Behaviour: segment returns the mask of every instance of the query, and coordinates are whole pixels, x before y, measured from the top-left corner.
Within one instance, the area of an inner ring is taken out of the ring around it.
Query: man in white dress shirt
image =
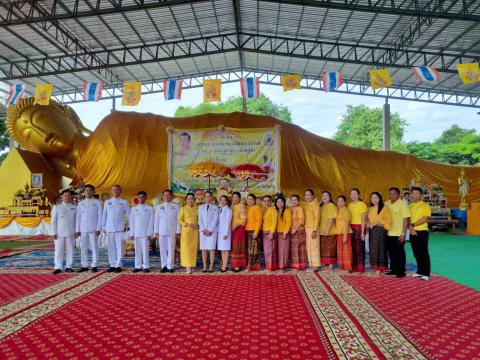
[[[205,194],[205,203],[199,207],[198,218],[199,216],[200,248],[202,252],[203,272],[214,272],[214,266],[216,243],[218,220],[219,211],[217,206],[213,202],[213,195],[209,190]],[[207,269],[208,253],[210,253],[210,265],[208,271]]]
[[[180,226],[178,222],[178,218],[179,206],[172,201],[173,195],[171,189],[163,190],[163,203],[156,206],[155,211],[154,229],[155,235],[159,241],[161,264],[161,272],[164,273],[168,271],[170,272],[174,272],[176,238],[180,236]]]
[[[93,185],[86,184],[84,190],[85,199],[80,201],[77,208],[76,223],[76,236],[80,238],[81,262],[81,267],[80,272],[88,271],[88,248],[90,248],[92,252],[92,257],[91,262],[92,272],[97,272],[98,252],[98,236],[100,235],[102,227],[102,205],[100,201],[94,198],[94,194],[95,190]]]
[[[61,192],[62,199],[62,203],[53,206],[52,212],[51,223],[52,234],[54,238],[55,249],[54,262],[54,269],[53,274],[57,274],[61,272],[63,265],[64,253],[66,248],[66,272],[73,273],[73,254],[75,243],[75,235],[76,205],[72,204],[72,195],[69,189]]]
[[[121,190],[120,185],[114,185],[111,190],[112,198],[105,201],[102,217],[102,230],[106,233],[107,239],[108,254],[110,266],[107,272],[121,272],[123,263],[124,244],[125,232],[127,229],[127,223],[125,219],[125,214],[129,218],[130,208],[127,200],[120,198]]]
[[[135,267],[133,271],[134,273],[139,272],[142,268],[146,273],[150,272],[149,267],[149,252],[150,238],[152,237],[154,228],[153,224],[154,222],[154,211],[153,207],[145,203],[147,198],[147,194],[144,190],[137,193],[137,197],[139,204],[133,207],[130,212],[129,225],[130,223],[130,237],[135,243]]]

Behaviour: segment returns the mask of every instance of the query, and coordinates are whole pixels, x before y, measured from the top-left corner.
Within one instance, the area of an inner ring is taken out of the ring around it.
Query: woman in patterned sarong
[[[322,199],[320,219],[320,226],[319,230],[320,236],[320,249],[321,263],[328,265],[329,271],[333,270],[333,266],[337,261],[337,248],[335,232],[335,220],[337,216],[337,209],[335,205],[332,201],[331,194],[327,191],[322,191]]]
[[[292,226],[290,234],[291,267],[293,269],[299,270],[303,270],[307,268],[306,236],[304,226],[305,221],[304,210],[299,204],[300,199],[298,195],[292,195],[290,198],[290,210],[292,214]]]
[[[278,266],[280,270],[285,270],[288,268],[290,260],[290,232],[292,221],[291,213],[290,209],[286,208],[286,200],[284,196],[280,194],[275,201],[275,208],[278,213],[277,218],[277,224],[275,236],[277,240],[278,254]]]
[[[243,267],[247,266],[247,243],[245,227],[247,219],[247,211],[245,206],[241,200],[241,196],[239,192],[234,192],[232,195],[232,240],[231,263],[234,272],[238,272]]]
[[[351,227],[353,232],[352,239],[352,270],[355,272],[365,272],[365,232],[366,228],[367,206],[360,198],[360,191],[354,187],[350,192],[351,201],[348,206],[351,218]]]
[[[340,270],[352,271],[352,231],[350,225],[350,214],[346,205],[346,197],[342,195],[337,197],[337,207],[338,209],[337,214],[335,231],[337,238],[337,260]]]
[[[384,271],[388,269],[388,260],[386,248],[387,233],[391,225],[391,217],[389,209],[384,206],[382,195],[378,192],[371,192],[370,204],[371,206],[368,210],[369,247],[370,263],[371,268],[376,271],[377,276],[381,274]]]

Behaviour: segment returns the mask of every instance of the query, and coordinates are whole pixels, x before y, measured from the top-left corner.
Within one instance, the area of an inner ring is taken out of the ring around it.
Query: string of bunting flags
[[[123,83],[122,106],[135,106],[140,103],[142,82],[138,81]],[[457,64],[457,71],[463,83],[467,85],[480,82],[480,63]],[[218,79],[205,79],[203,83],[203,97],[204,103],[216,102],[221,101],[221,89],[222,81]],[[387,68],[369,70],[370,85],[373,90],[392,86],[393,80]],[[256,77],[240,78],[240,89],[242,98],[258,98],[260,94],[260,78]],[[440,73],[432,66],[423,66],[410,68],[418,82],[440,82]],[[182,99],[183,80],[177,79],[164,80],[164,97],[166,101]],[[83,100],[96,102],[101,99],[104,86],[104,81],[98,82],[84,82]],[[329,92],[339,88],[343,83],[342,72],[323,72],[322,79],[324,91]],[[35,84],[35,97],[34,104],[49,105],[53,90],[53,84]],[[284,92],[301,88],[302,75],[294,74],[282,74],[279,79]],[[17,103],[24,96],[28,85],[21,83],[10,84],[10,90],[5,102],[6,106]]]

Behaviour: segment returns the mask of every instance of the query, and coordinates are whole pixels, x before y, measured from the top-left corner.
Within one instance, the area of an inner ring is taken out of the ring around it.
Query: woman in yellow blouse
[[[306,244],[308,260],[311,271],[316,271],[320,266],[320,240],[318,232],[318,228],[320,220],[320,207],[318,202],[315,198],[314,191],[308,188],[305,192],[305,222]]]
[[[247,198],[247,217],[246,228],[247,244],[248,248],[247,261],[247,271],[260,269],[260,244],[259,235],[262,225],[262,219],[263,217],[261,208],[256,204],[256,196],[253,194],[249,194]]]
[[[365,243],[364,245],[365,236],[367,212],[368,209],[366,204],[360,199],[360,191],[356,188],[350,189],[350,196],[352,201],[348,204],[348,208],[351,218],[351,227],[353,232],[352,237],[352,271],[357,272],[365,272]]]
[[[232,240],[231,263],[234,272],[238,272],[241,268],[246,266],[247,262],[247,245],[245,227],[247,219],[247,211],[245,206],[241,200],[241,194],[235,191],[232,195]]]
[[[298,195],[292,195],[290,198],[290,208],[292,219],[292,224],[290,234],[291,265],[292,268],[298,270],[303,270],[307,268],[306,236],[304,227],[305,221],[304,209],[299,205],[300,199]]]
[[[352,231],[350,225],[351,217],[347,207],[346,201],[346,197],[342,195],[337,197],[337,213],[335,231],[337,238],[337,257],[338,261],[339,269],[342,270],[352,271]]]
[[[181,208],[178,217],[178,221],[181,226],[181,234],[180,255],[181,265],[185,267],[187,274],[192,274],[192,268],[196,268],[196,262],[198,250],[199,235],[198,228],[198,210],[195,204],[194,194],[188,192],[186,199],[187,204]]]
[[[278,269],[277,240],[274,235],[275,235],[277,224],[277,213],[276,209],[272,205],[272,197],[269,195],[265,195],[262,200],[263,206],[264,207],[263,224],[262,228],[263,232],[263,247],[266,266],[267,270],[273,271]]]
[[[335,232],[335,220],[337,216],[337,209],[332,200],[330,192],[326,191],[322,191],[322,200],[320,218],[320,247],[321,263],[328,265],[329,270],[333,270],[333,264],[335,264],[337,260],[337,248]]]
[[[277,223],[275,237],[277,242],[278,250],[278,265],[279,269],[283,270],[287,269],[289,265],[290,245],[290,231],[292,223],[292,217],[290,209],[286,208],[286,200],[283,195],[279,195],[275,202],[275,206],[277,213]]]
[[[389,209],[384,206],[382,195],[378,192],[372,192],[370,199],[370,207],[368,211],[369,246],[370,262],[372,270],[375,270],[377,275],[380,275],[382,271],[388,270],[388,259],[386,249],[386,245],[387,233],[391,225],[391,217]]]

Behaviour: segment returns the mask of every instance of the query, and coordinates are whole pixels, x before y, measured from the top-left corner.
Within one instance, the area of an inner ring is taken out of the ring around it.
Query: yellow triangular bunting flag
[[[219,79],[207,79],[209,80],[204,80],[203,87],[203,91],[204,103],[214,102],[221,101],[221,80]]]
[[[457,68],[459,75],[461,79],[464,84],[470,84],[475,83],[480,81],[480,63],[467,63],[463,64],[457,64]]]
[[[133,106],[137,105],[140,101],[141,97],[141,89],[142,83],[140,82],[124,82],[123,85],[123,90],[122,105],[125,106]]]
[[[35,91],[34,104],[43,105],[49,105],[53,89],[53,84],[47,83],[49,84],[36,84],[35,87]]]
[[[371,69],[373,70],[369,70],[369,72],[371,84],[372,89],[376,89],[388,87],[392,85],[392,79],[387,69]]]
[[[301,75],[293,74],[283,74],[285,75],[281,75],[281,84],[284,92],[296,89],[301,89],[301,84],[300,86],[301,78],[302,80]]]

